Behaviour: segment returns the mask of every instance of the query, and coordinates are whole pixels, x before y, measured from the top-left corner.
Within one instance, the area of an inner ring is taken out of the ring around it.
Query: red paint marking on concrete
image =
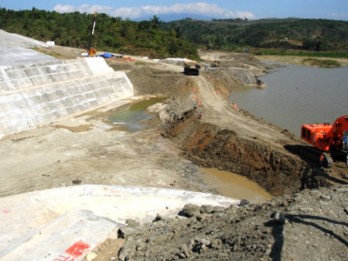
[[[1,211],[5,214],[7,214],[11,212],[12,211],[8,209],[4,209]]]
[[[64,251],[68,254],[76,258],[84,254],[86,250],[90,248],[90,246],[82,241],[79,241],[75,243],[67,249]]]

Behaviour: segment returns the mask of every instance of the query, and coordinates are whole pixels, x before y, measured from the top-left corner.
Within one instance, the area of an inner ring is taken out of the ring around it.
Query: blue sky
[[[154,0],[150,1],[138,0],[133,1],[103,0],[96,1],[90,0],[22,0],[0,0],[0,7],[10,9],[18,10],[35,8],[61,12],[72,12],[76,11],[90,13],[106,13],[112,16],[133,19],[137,19],[156,15],[160,17],[170,15],[190,14],[198,16],[203,16],[213,18],[248,18],[248,19],[297,17],[298,18],[321,18],[341,20],[348,20],[348,0],[213,0],[204,0],[200,1],[188,0],[173,1],[167,0]]]

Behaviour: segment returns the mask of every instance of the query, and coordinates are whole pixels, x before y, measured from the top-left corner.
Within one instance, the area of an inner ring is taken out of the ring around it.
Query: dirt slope
[[[295,260],[348,260],[348,218],[348,206],[345,199],[348,195],[348,186],[335,189],[306,190],[293,196],[280,197],[268,203],[260,205],[247,204],[239,207],[234,206],[224,209],[207,206],[200,207],[187,204],[179,214],[177,218],[165,220],[157,216],[152,223],[142,226],[130,223],[132,228],[118,234],[127,240],[119,254],[119,260]]]

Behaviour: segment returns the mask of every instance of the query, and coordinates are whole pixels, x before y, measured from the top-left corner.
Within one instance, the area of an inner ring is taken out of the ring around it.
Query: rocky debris
[[[249,86],[257,86],[261,84],[258,82],[258,78],[248,69],[235,67],[229,67],[227,71],[228,74],[236,80],[237,80],[244,84],[242,85]]]
[[[185,205],[174,219],[156,219],[151,223],[143,225],[137,232],[129,235],[119,254],[119,260],[258,260],[348,260],[348,205],[346,201],[348,194],[348,186],[334,188],[321,188],[317,190],[305,190],[296,194],[276,198],[269,202],[257,205],[253,204],[242,204],[238,206],[233,205],[227,208],[219,208],[211,206],[196,206],[191,204]]]

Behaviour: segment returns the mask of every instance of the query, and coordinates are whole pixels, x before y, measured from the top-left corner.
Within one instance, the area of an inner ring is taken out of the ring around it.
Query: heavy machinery
[[[189,75],[199,75],[199,71],[201,68],[201,67],[196,61],[185,59],[184,62],[184,74]]]
[[[343,155],[345,158],[348,167],[348,115],[344,115],[336,119],[333,124],[328,123],[314,124],[306,124],[302,125],[301,130],[301,138],[322,152],[320,158],[320,162],[323,167],[330,168],[333,163],[333,159]]]

